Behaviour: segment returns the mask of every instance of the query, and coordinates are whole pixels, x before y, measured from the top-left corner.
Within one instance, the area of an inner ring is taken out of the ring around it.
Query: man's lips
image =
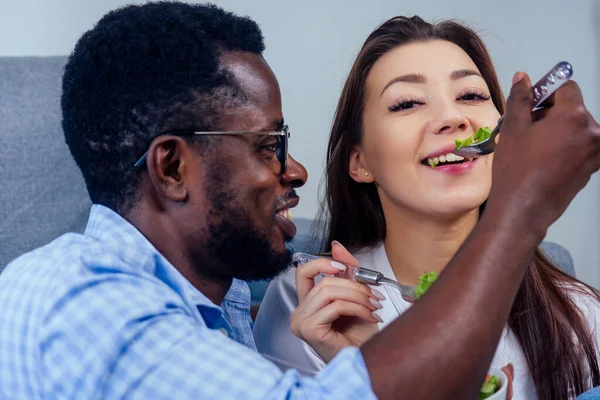
[[[275,215],[275,219],[287,240],[290,240],[296,236],[297,230],[296,226],[291,220],[292,216],[290,210],[298,205],[299,201],[299,196],[295,196],[282,206],[278,208]]]
[[[292,195],[290,199],[289,197],[291,196],[285,196],[288,197],[288,201],[276,208],[276,212],[279,213],[288,210],[288,211],[292,208],[296,207],[298,205],[300,198],[296,195]]]

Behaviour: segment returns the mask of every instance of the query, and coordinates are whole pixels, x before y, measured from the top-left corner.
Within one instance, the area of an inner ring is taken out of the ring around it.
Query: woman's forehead
[[[367,78],[367,85],[376,90],[381,90],[391,80],[397,77],[408,75],[420,75],[427,80],[451,79],[453,72],[461,70],[472,70],[479,73],[477,66],[467,53],[461,48],[453,43],[442,40],[435,40],[424,42],[415,42],[397,47],[384,54],[373,66]]]

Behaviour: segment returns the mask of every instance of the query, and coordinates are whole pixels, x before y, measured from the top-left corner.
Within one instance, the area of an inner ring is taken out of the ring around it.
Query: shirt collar
[[[125,263],[136,269],[142,268],[146,272],[151,274],[164,282],[188,301],[196,306],[205,320],[214,320],[217,315],[222,316],[222,309],[216,305],[196,288],[152,245],[148,239],[123,217],[111,209],[101,205],[93,204],[85,232],[86,236],[96,239],[109,246]],[[246,282],[234,279],[230,288],[225,297],[223,302],[233,302],[244,308],[250,308],[251,297],[249,288]]]

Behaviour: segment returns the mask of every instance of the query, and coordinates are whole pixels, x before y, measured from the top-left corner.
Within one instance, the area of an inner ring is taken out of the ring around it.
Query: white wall
[[[250,16],[261,24],[267,45],[266,57],[279,79],[283,95],[285,116],[292,129],[291,153],[309,170],[310,179],[306,187],[300,191],[303,200],[295,212],[295,216],[312,217],[317,205],[317,190],[321,176],[328,133],[334,109],[344,78],[361,44],[375,26],[393,15],[419,15],[429,20],[455,18],[467,22],[481,34],[491,51],[503,88],[508,89],[512,74],[517,70],[528,71],[535,80],[559,60],[569,60],[574,66],[576,80],[580,83],[589,109],[600,121],[600,0],[577,0],[569,2],[556,0],[457,0],[453,1],[435,0],[424,1],[382,0],[356,1],[344,0],[216,0],[217,4],[227,9]],[[123,0],[0,0],[0,56],[68,54],[81,34],[88,29],[108,10],[132,2]],[[563,217],[550,229],[548,238],[565,246],[572,252],[579,277],[600,288],[600,179],[597,175],[576,199]]]

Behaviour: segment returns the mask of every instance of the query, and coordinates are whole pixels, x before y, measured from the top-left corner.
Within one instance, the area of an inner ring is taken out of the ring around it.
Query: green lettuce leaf
[[[420,283],[416,287],[414,293],[416,298],[419,298],[428,290],[438,277],[438,274],[434,271],[432,271],[427,273],[420,277]]]
[[[490,127],[482,127],[477,130],[471,137],[462,140],[458,139],[455,139],[455,150],[481,142],[487,139],[491,136],[492,130]]]
[[[486,399],[490,397],[500,389],[500,383],[498,377],[493,375],[486,380],[482,387],[479,395],[478,400]]]

